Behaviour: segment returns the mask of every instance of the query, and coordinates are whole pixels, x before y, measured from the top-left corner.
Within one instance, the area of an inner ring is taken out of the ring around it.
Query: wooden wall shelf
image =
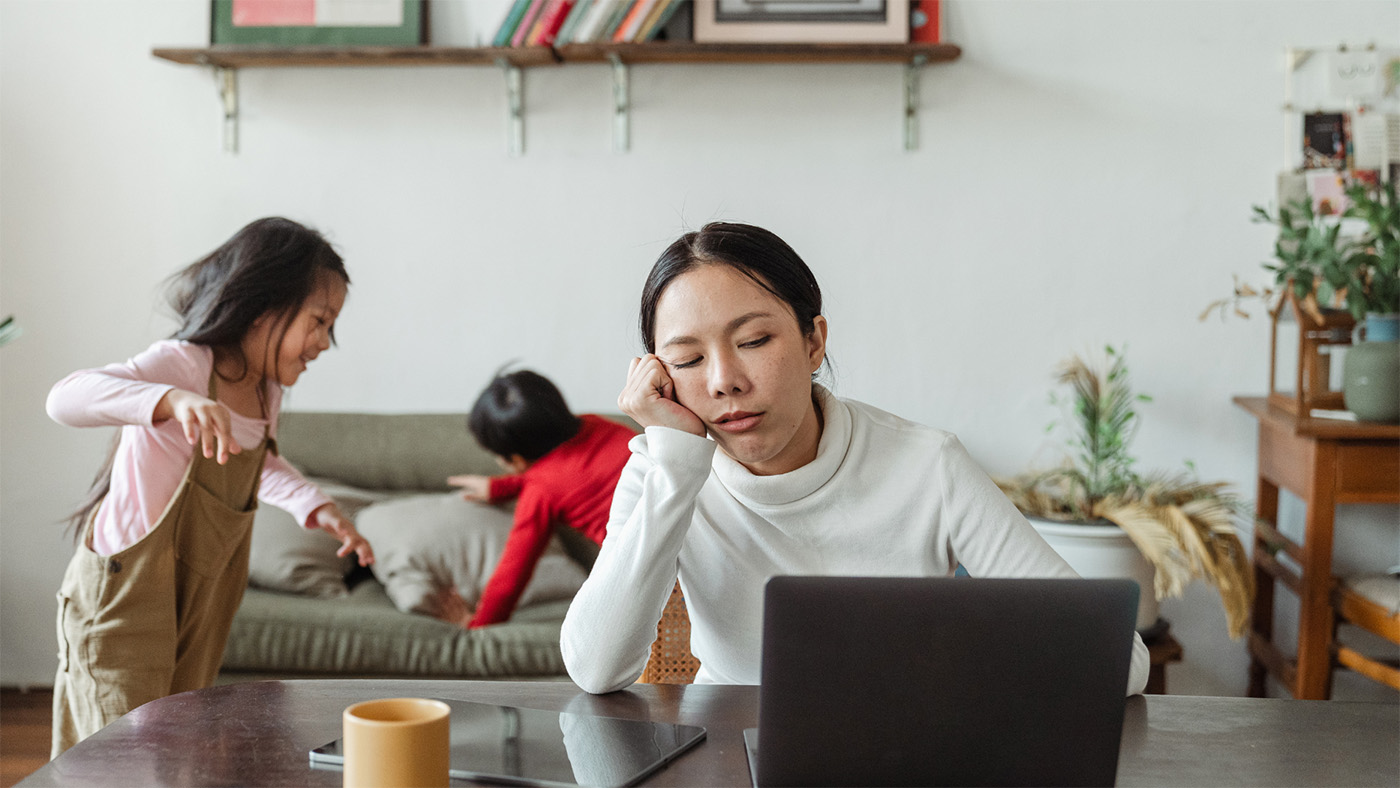
[[[247,68],[328,67],[391,67],[492,66],[504,70],[509,100],[509,151],[516,156],[524,152],[523,69],[557,65],[611,63],[614,94],[614,150],[625,151],[630,148],[630,82],[628,68],[635,64],[710,64],[904,63],[904,137],[906,150],[917,149],[918,72],[924,65],[950,62],[960,58],[961,50],[957,45],[914,43],[880,44],[859,43],[841,44],[651,42],[619,44],[572,44],[561,47],[452,47],[430,46],[404,47],[331,47],[321,46],[275,47],[217,45],[201,48],[154,48],[153,56],[178,64],[211,67],[216,74],[224,115],[224,148],[236,153],[238,109],[237,70]]]

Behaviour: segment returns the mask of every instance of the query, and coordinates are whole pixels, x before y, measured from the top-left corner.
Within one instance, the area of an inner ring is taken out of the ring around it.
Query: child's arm
[[[353,551],[357,555],[359,566],[370,566],[374,561],[373,551],[368,541],[357,530],[351,521],[345,517],[334,503],[328,503],[318,508],[313,512],[311,520],[317,526],[331,534],[341,541],[342,546],[337,552],[337,556],[344,557]]]
[[[531,489],[525,489],[516,507],[513,526],[500,559],[479,600],[476,611],[469,624],[473,628],[507,621],[518,601],[551,537],[552,514],[546,501]]]
[[[514,475],[493,477],[471,474],[448,476],[447,483],[452,486],[462,488],[461,497],[469,501],[490,503],[517,497],[523,485],[523,475]]]
[[[307,528],[322,528],[341,541],[342,545],[337,554],[343,556],[352,551],[356,553],[361,566],[367,566],[374,562],[373,552],[368,542],[330,499],[279,455],[269,453],[264,463],[259,498],[288,512]]]
[[[71,427],[136,426],[155,426],[157,407],[170,391],[178,389],[197,394],[206,393],[212,356],[206,348],[182,342],[161,341],[125,362],[74,372],[55,384],[48,395],[46,406],[49,416],[57,422]]]

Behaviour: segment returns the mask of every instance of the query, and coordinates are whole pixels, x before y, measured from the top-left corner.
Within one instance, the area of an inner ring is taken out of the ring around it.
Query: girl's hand
[[[437,590],[428,600],[432,616],[453,625],[466,629],[474,615],[474,610],[467,605],[455,585]]]
[[[310,519],[318,527],[336,537],[343,544],[336,554],[343,557],[353,552],[357,555],[359,566],[368,566],[375,561],[371,545],[357,530],[351,521],[343,515],[334,503],[328,503],[314,510]]]
[[[706,433],[704,423],[699,417],[676,400],[674,385],[661,360],[654,353],[634,359],[630,363],[627,381],[618,399],[619,408],[643,427],[654,426],[669,427],[703,437]]]
[[[462,488],[460,495],[465,500],[486,503],[490,503],[490,477],[479,475],[465,474],[448,477],[447,481],[449,485]]]
[[[195,393],[180,389],[172,389],[164,395],[155,408],[153,422],[157,424],[173,418],[181,424],[186,438],[191,445],[202,444],[203,457],[217,459],[218,464],[225,464],[231,454],[241,454],[241,448],[233,437],[230,413],[224,405]]]

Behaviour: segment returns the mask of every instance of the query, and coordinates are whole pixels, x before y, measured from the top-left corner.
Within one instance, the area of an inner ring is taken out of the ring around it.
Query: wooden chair
[[[690,624],[681,588],[676,582],[658,623],[656,639],[652,645],[650,658],[639,680],[644,683],[659,684],[692,684],[701,662],[690,652]]]
[[[1392,688],[1400,690],[1400,669],[1390,661],[1382,661],[1368,657],[1341,642],[1336,635],[1339,623],[1348,623],[1366,630],[1400,646],[1400,577],[1395,574],[1382,574],[1338,578],[1332,593],[1332,605],[1335,612],[1332,650],[1333,666],[1345,667]]]

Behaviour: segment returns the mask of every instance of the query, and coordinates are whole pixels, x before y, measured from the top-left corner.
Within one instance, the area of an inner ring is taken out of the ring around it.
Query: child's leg
[[[147,559],[149,545],[143,542],[112,557],[102,557],[80,544],[69,566],[59,592],[58,629],[59,665],[55,680],[52,758],[141,704],[168,695],[174,664],[174,604],[168,580],[168,562]]]

